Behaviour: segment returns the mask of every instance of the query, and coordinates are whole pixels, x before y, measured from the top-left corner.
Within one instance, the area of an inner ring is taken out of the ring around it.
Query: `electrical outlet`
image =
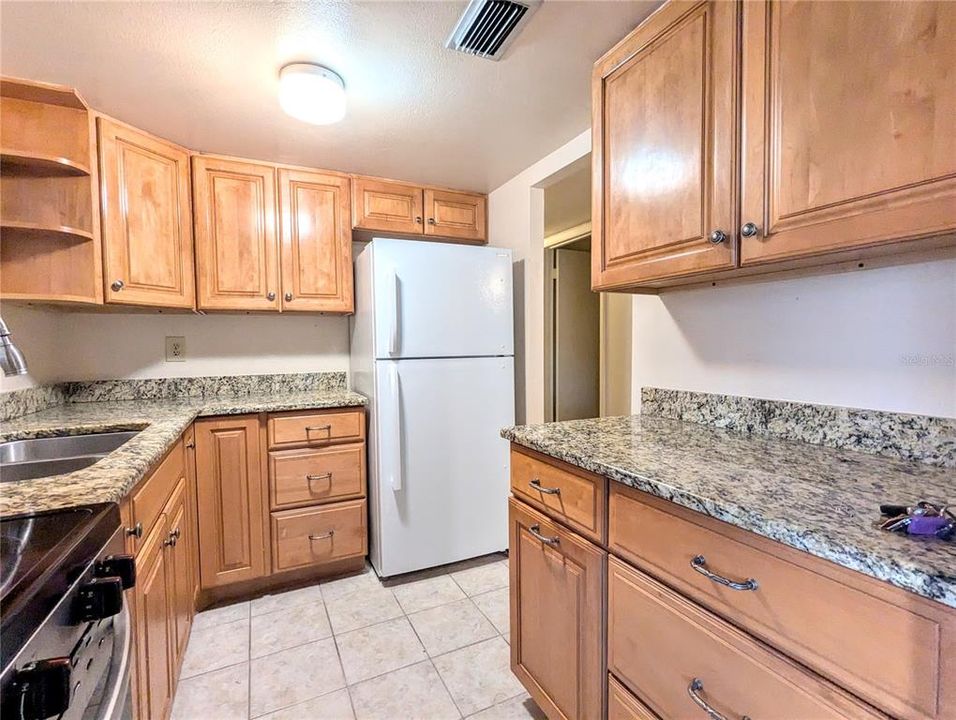
[[[184,337],[167,336],[165,339],[165,353],[167,362],[174,362],[185,361],[186,357],[186,345]]]

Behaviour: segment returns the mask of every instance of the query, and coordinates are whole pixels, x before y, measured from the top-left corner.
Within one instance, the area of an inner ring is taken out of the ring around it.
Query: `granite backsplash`
[[[956,419],[754,398],[648,387],[642,389],[641,414],[714,426],[740,433],[798,441],[835,448],[855,450],[875,455],[917,462],[940,467],[956,468]]]
[[[127,379],[72,382],[0,393],[0,421],[35,413],[54,406],[68,403],[114,401],[156,400],[182,398],[226,398],[257,394],[278,395],[301,392],[343,390],[347,387],[347,374],[339,372],[246,375],[242,376],[207,376],[180,378]]]

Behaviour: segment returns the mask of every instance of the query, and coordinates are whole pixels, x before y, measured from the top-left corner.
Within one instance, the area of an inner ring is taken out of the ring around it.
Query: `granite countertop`
[[[0,441],[136,429],[139,433],[118,449],[88,468],[57,476],[0,484],[0,516],[49,510],[85,504],[120,501],[171,447],[195,418],[249,413],[364,406],[367,401],[363,395],[344,389],[322,389],[296,392],[251,394],[226,398],[222,397],[84,402],[66,403],[0,423]]]
[[[650,416],[629,416],[505,428],[500,434],[506,439],[651,494],[956,608],[956,542],[887,533],[877,528],[880,503],[912,504],[921,499],[956,503],[956,470],[775,438],[755,437],[709,426]]]

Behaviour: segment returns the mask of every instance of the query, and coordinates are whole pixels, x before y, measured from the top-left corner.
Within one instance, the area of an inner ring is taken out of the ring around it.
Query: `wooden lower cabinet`
[[[187,510],[187,485],[184,473],[175,484],[161,512],[139,546],[136,557],[137,583],[133,596],[134,638],[136,673],[135,680],[138,720],[162,720],[168,716],[176,683],[188,640],[194,611],[193,560],[190,541],[193,531]],[[161,474],[155,473],[142,483],[141,488],[163,482]]]
[[[173,632],[172,600],[168,575],[166,547],[167,533],[166,521],[163,517],[142,544],[136,559],[137,573],[134,614],[137,702],[138,720],[161,720],[167,717],[172,699],[172,662],[170,649]]]
[[[193,530],[188,523],[186,481],[184,477],[167,504],[167,582],[170,588],[171,602],[172,633],[170,641],[173,673],[177,676],[184,655],[194,612],[194,593],[191,545]]]
[[[608,669],[634,690],[659,716],[667,718],[692,717],[709,712],[725,717],[838,719],[843,718],[878,718],[882,716],[848,694],[836,688],[645,575],[612,557],[608,563],[607,653]]]
[[[198,505],[201,585],[203,589],[256,579],[267,574],[263,473],[260,461],[260,423],[257,415],[201,419],[195,423],[196,469],[198,484]]]
[[[619,682],[610,674],[608,680],[608,720],[658,720],[657,716],[635,697]]]
[[[603,717],[605,677],[603,643],[603,590],[607,554],[597,546],[567,530],[524,504],[511,498],[509,502],[511,594],[511,668],[551,720],[583,720]]]
[[[513,491],[510,508],[512,670],[550,720],[645,720],[706,717],[803,719],[896,717],[902,720],[956,720],[956,610],[613,481],[599,496],[593,509],[607,541],[591,542],[577,531],[589,527],[559,502],[541,503],[525,494],[535,478],[572,504],[582,496],[566,463],[515,446],[512,451]],[[734,589],[700,572],[699,567],[740,581],[755,577],[755,587]]]

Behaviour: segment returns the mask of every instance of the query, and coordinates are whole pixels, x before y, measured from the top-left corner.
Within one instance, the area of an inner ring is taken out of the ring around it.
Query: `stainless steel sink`
[[[0,482],[10,482],[47,477],[74,471],[88,467],[118,448],[140,431],[113,432],[22,440],[0,443]]]

